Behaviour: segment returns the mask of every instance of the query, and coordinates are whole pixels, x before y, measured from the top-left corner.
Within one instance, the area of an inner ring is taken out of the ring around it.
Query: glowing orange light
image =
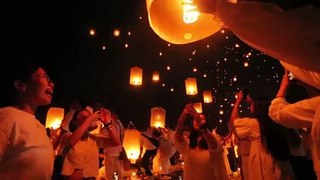
[[[133,85],[142,85],[142,81],[143,71],[142,69],[136,66],[130,69],[130,84]]]

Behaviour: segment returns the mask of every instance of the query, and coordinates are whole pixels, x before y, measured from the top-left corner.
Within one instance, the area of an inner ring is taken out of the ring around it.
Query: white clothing
[[[140,146],[144,146],[146,149],[147,150],[153,150],[157,148],[157,147],[152,144],[151,141],[142,135],[140,135]],[[153,137],[147,133],[143,132],[142,132],[143,134],[149,137]]]
[[[260,128],[258,120],[254,118],[236,118],[233,125],[235,127],[235,131],[239,138],[249,138],[251,143],[250,151],[249,156],[249,172],[248,179],[251,180],[265,179],[268,180],[270,179],[275,180],[281,180],[286,178],[290,179],[294,179],[294,174],[289,162],[282,161],[278,161],[273,158],[270,153],[267,152],[261,141]]]
[[[296,103],[291,104],[287,103],[285,99],[280,97],[274,99],[271,103],[269,110],[269,115],[275,122],[283,125],[288,127],[295,128],[312,127],[312,133],[314,134],[313,138],[313,142],[311,148],[312,154],[312,158],[314,165],[314,169],[317,174],[320,174],[320,150],[316,143],[317,137],[319,140],[320,128],[319,126],[320,122],[320,96],[300,101]]]
[[[223,162],[223,149],[221,145],[221,142],[217,141],[217,148],[210,150],[202,150],[197,147],[194,149],[190,149],[188,143],[187,139],[185,139],[180,143],[175,137],[174,145],[177,150],[181,153],[184,159],[185,164],[184,165],[184,180],[198,180],[202,179],[221,180],[226,180],[230,178],[227,173],[226,168]]]
[[[61,174],[64,175],[69,176],[73,174],[74,170],[79,169],[83,170],[83,177],[86,178],[91,177],[95,177],[98,175],[99,165],[99,148],[96,140],[93,136],[89,136],[89,137],[83,140],[79,140],[74,146],[70,148],[65,157]],[[64,137],[68,138],[68,135]]]
[[[159,159],[159,163],[161,168],[162,173],[165,174],[169,174],[169,170],[171,166],[170,159],[175,154],[176,150],[173,144],[169,143],[165,138],[161,136],[161,137],[158,138],[159,144],[157,155],[158,154],[160,155]],[[153,158],[156,159],[156,158],[157,157]]]
[[[45,127],[31,114],[21,110],[11,107],[0,108],[0,180],[13,179],[17,180],[22,179],[51,179],[53,168],[54,154],[53,147],[48,136],[47,136]]]

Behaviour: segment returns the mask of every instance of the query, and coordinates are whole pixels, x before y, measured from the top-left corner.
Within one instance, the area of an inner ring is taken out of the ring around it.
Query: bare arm
[[[285,73],[281,82],[280,87],[276,96],[277,97],[282,97],[284,98],[286,94],[287,88],[288,90],[289,82],[290,82],[289,79],[288,72],[289,71],[285,70]]]
[[[181,142],[183,141],[183,132],[185,119],[186,119],[189,112],[189,108],[193,105],[191,104],[187,104],[183,110],[178,120],[176,127],[175,136],[178,141]]]
[[[233,128],[234,120],[239,117],[239,106],[243,98],[243,94],[241,90],[237,95],[237,98],[234,104],[232,112],[230,117],[229,124],[229,130],[232,131],[233,131]]]
[[[88,129],[92,122],[93,121],[97,118],[98,113],[101,113],[97,111],[95,112],[86,118],[84,122],[69,136],[67,144],[72,147],[73,146],[80,140],[83,135]]]
[[[212,150],[217,148],[217,140],[215,136],[207,129],[205,129],[203,133],[203,136],[206,141],[208,144],[209,149],[213,149]]]

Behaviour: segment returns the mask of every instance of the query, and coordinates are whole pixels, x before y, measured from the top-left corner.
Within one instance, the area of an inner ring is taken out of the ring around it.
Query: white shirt
[[[151,143],[149,139],[148,139],[142,135],[140,135],[140,146],[144,146],[146,149],[147,150],[153,150],[157,148],[158,147],[156,147]],[[149,137],[150,137],[152,136],[144,132],[142,132],[143,134]]]
[[[95,177],[98,175],[99,167],[99,148],[97,144],[97,142],[94,137],[89,135],[89,137],[83,140],[79,140],[74,146],[70,148],[65,157],[61,174],[69,176],[73,173],[75,169],[82,169],[83,171],[83,177],[86,178],[91,177]]]
[[[21,110],[11,107],[0,108],[0,180],[7,179],[51,179],[53,168],[54,153],[52,145],[46,133],[45,127],[31,114]]]

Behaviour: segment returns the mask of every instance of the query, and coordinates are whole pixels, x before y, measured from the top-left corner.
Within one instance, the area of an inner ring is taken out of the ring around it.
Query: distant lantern
[[[215,33],[220,30],[223,24],[218,18],[218,17],[211,14],[207,14],[200,12],[197,7],[193,4],[193,0],[146,0],[148,15],[149,23],[154,32],[163,39],[171,43],[176,44],[184,44],[194,42],[205,38]]]
[[[152,80],[157,82],[158,81],[160,80],[160,76],[158,71],[154,71],[153,73]]]
[[[142,85],[142,81],[143,71],[142,69],[136,66],[130,69],[130,84],[133,85]]]
[[[166,113],[165,109],[164,109],[160,107],[153,107],[152,109],[151,107],[151,111],[150,126],[153,127],[159,127],[164,128],[165,122],[165,117]]]
[[[115,37],[121,36],[120,35],[120,30],[119,29],[115,29],[113,33]]]
[[[189,95],[196,95],[198,93],[197,86],[197,82],[196,78],[188,78],[185,80],[186,94]]]
[[[140,133],[138,130],[134,129],[125,129],[125,134],[124,138],[123,147],[124,147],[128,158],[131,162],[131,163],[135,163],[135,161],[139,158],[140,150]]]
[[[200,102],[196,103],[194,103],[194,107],[195,109],[198,113],[202,113],[203,112],[202,109],[202,103]]]
[[[213,100],[212,96],[212,92],[209,90],[205,90],[207,91],[203,91],[203,99],[204,103],[211,103]]]
[[[59,128],[64,117],[64,109],[62,108],[52,107],[48,110],[46,120],[46,125],[45,123],[46,128],[50,128],[57,129]]]
[[[90,35],[93,36],[95,35],[95,30],[94,29],[90,29],[89,32]]]

